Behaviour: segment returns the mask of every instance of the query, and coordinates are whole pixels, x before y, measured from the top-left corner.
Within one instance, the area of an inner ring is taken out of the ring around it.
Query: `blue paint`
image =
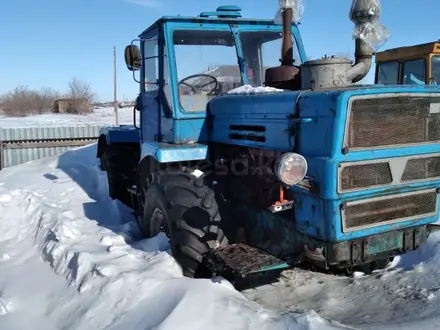
[[[368,252],[373,255],[376,254],[401,248],[403,245],[404,247],[404,242],[403,235],[397,235],[391,240],[383,240],[378,244],[369,244],[368,247]]]
[[[241,12],[242,10],[239,6],[233,5],[222,5],[224,6],[220,6],[215,10],[218,12],[231,12],[229,11],[236,12]]]
[[[291,268],[291,265],[290,265],[286,263],[280,263],[282,264],[278,264],[270,266],[264,266],[262,267],[257,270],[250,272],[253,273],[257,273],[270,271],[275,270],[279,270],[284,269]]]
[[[340,205],[345,202],[395,194],[422,190],[431,188],[435,189],[440,187],[440,180],[426,180],[422,182],[405,183],[361,190],[350,192],[338,193],[338,163],[371,160],[377,160],[383,158],[395,158],[403,156],[426,155],[440,152],[440,144],[432,144],[384,148],[380,150],[356,151],[351,151],[346,154],[342,152],[349,97],[360,95],[369,95],[389,93],[439,93],[440,89],[436,87],[392,86],[387,87],[379,86],[370,86],[328,91],[304,93],[299,102],[299,116],[315,118],[311,123],[299,124],[296,151],[306,157],[309,166],[307,175],[317,184],[319,190],[310,192],[299,186],[290,188],[294,191],[297,202],[295,209],[295,220],[300,231],[314,237],[329,241],[340,241],[363,237],[389,231],[437,221],[440,215],[438,210],[436,216],[417,220],[410,220],[391,225],[384,225],[352,232],[343,233]]]
[[[198,119],[184,120],[174,120],[173,125],[174,139],[175,143],[181,144],[199,142],[208,142],[208,135],[207,122],[203,117]]]
[[[304,192],[296,192],[295,196],[296,200],[295,207],[295,220],[298,230],[303,233],[316,238],[330,242],[345,241],[349,240],[387,232],[394,230],[432,223],[437,221],[439,217],[439,210],[435,216],[415,220],[411,219],[390,225],[385,225],[344,233],[342,229],[342,219],[340,207],[340,203],[348,200],[331,200],[323,199],[303,191]],[[398,192],[406,192],[410,190],[406,189]]]
[[[198,144],[180,145],[156,142],[144,142],[141,146],[141,159],[148,157],[152,157],[160,163],[168,163],[172,162],[183,161],[202,160],[207,159],[208,155],[208,147],[202,144]]]
[[[267,94],[253,95],[229,95],[218,97],[212,100],[210,104],[210,114],[214,117],[213,124],[213,128],[210,132],[210,141],[246,146],[259,147],[274,150],[293,150],[294,144],[290,136],[289,126],[293,123],[288,119],[290,115],[296,115],[295,110],[295,103],[300,92],[289,92],[281,93],[276,92]],[[255,125],[265,127],[264,137],[266,142],[260,142],[245,140],[239,140],[229,137],[232,132],[229,125]]]
[[[210,17],[229,18],[237,18],[241,17],[241,14],[239,12],[235,11],[224,11],[222,12],[218,11],[216,12],[202,12],[200,15],[200,17]]]
[[[111,127],[104,127],[100,129],[100,135],[104,135],[108,144],[115,143],[139,143],[140,139],[140,133],[138,129],[131,125],[125,125],[127,126]]]

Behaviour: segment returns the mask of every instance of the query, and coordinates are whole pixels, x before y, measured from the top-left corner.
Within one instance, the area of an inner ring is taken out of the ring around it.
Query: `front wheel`
[[[152,238],[162,231],[169,237],[172,254],[181,267],[185,276],[190,277],[205,277],[211,274],[203,265],[204,254],[218,247],[225,246],[228,242],[221,227],[222,220],[214,191],[205,184],[203,176],[198,178],[190,174],[179,172],[175,173],[154,174],[145,194],[143,216],[139,223],[145,238]]]

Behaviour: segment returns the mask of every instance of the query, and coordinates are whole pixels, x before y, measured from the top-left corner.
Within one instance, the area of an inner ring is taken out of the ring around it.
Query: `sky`
[[[172,15],[196,16],[203,11],[214,11],[219,5],[234,4],[242,7],[244,17],[273,19],[278,7],[278,0],[186,0],[77,0],[73,1],[47,0],[0,0],[0,12],[2,16],[0,23],[0,95],[20,85],[35,89],[50,87],[65,93],[69,79],[76,77],[90,84],[99,101],[109,101],[113,99],[113,45],[117,50],[117,63],[118,101],[135,99],[138,91],[137,83],[133,81],[131,72],[126,70],[123,57],[124,47],[141,32],[161,16]],[[354,43],[352,39],[353,24],[349,19],[348,15],[352,0],[303,0],[304,12],[301,19],[300,30],[308,57],[318,58],[326,55],[354,53]],[[419,0],[415,2],[399,0],[383,0],[382,5],[382,13],[381,22],[391,31],[391,39],[379,50],[438,40],[440,36],[435,24],[440,8],[440,0]],[[370,70],[367,82],[373,82],[374,71]]]

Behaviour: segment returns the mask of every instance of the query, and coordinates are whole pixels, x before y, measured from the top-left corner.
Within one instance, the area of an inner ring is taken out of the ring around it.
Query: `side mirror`
[[[132,71],[136,71],[140,69],[141,67],[141,56],[139,48],[135,45],[130,45],[125,47],[125,60],[128,70]]]
[[[137,96],[135,102],[135,104],[134,109],[138,111],[142,110],[141,109],[141,105],[140,101],[141,101],[139,96]]]

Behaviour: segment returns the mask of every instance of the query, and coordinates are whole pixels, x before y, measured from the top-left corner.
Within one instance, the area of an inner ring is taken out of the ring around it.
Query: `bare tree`
[[[48,112],[52,112],[55,100],[61,97],[61,93],[51,88],[45,87],[40,90],[39,95],[39,103],[37,106],[37,112],[40,114]]]
[[[41,114],[49,112],[53,109],[53,104],[56,98],[59,97],[59,93],[51,89],[47,88],[42,89],[41,91],[31,90],[26,86],[19,86],[10,92],[2,96],[2,110],[4,114],[11,116],[25,116],[35,114]]]
[[[74,113],[88,113],[92,111],[91,105],[94,99],[94,95],[89,84],[75,77],[70,80],[68,84],[69,91],[68,96],[71,100],[72,106],[69,112]]]

